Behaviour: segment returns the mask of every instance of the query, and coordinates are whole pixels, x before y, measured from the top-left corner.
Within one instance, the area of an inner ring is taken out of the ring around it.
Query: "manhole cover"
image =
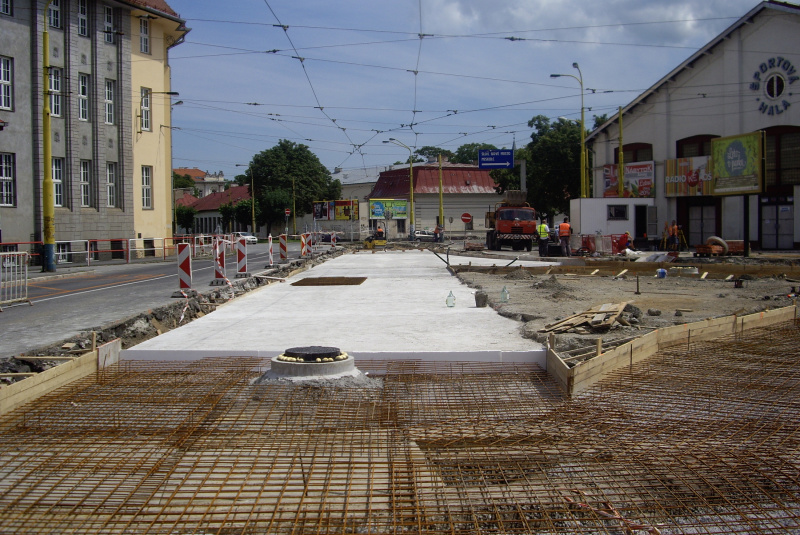
[[[366,277],[308,277],[292,283],[293,286],[324,286],[347,285],[361,285],[366,279]]]

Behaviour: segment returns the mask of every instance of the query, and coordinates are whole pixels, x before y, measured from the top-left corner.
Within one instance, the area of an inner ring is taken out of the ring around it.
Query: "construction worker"
[[[548,252],[549,236],[550,230],[548,226],[544,217],[542,217],[540,223],[537,227],[538,240],[539,254],[540,257],[544,257],[548,256]]]
[[[569,218],[564,216],[563,222],[559,225],[558,232],[561,246],[562,256],[571,257],[570,237],[572,232],[571,226],[569,223]]]
[[[671,224],[669,227],[669,235],[668,250],[672,250],[677,251],[679,242],[678,239],[678,232],[679,228],[675,220],[673,219]]]

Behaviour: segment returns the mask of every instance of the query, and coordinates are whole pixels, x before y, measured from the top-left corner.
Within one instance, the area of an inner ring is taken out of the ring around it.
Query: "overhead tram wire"
[[[312,82],[305,65],[305,59],[299,53],[288,31],[289,27],[283,24],[270,5],[268,0],[263,0],[275,19],[278,23],[279,27],[283,29],[285,35],[296,55],[295,58],[299,60],[304,74],[311,90],[320,112],[334,124],[342,133],[356,150],[360,150],[346,131],[346,128],[342,127],[337,124],[337,120],[326,113]]]

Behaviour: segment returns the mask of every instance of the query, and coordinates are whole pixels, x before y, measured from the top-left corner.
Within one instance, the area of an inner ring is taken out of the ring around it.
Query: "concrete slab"
[[[245,295],[189,324],[123,351],[122,359],[177,360],[236,355],[273,357],[292,347],[318,345],[338,347],[356,358],[384,359],[461,360],[526,362],[541,361],[544,368],[544,351],[541,345],[520,335],[521,323],[500,316],[492,308],[476,308],[473,290],[451,275],[444,262],[428,251],[414,250],[401,252],[358,253],[342,255],[295,276],[283,283],[276,283]],[[367,277],[361,285],[329,286],[293,286],[291,282],[314,277]],[[509,262],[471,257],[454,258],[451,254],[451,264],[504,265]],[[451,290],[457,299],[454,307],[446,307],[446,299]],[[534,261],[517,261],[515,265],[535,266],[547,263]]]

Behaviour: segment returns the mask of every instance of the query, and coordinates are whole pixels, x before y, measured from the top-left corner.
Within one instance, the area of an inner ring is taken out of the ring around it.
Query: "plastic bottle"
[[[446,299],[446,303],[448,307],[454,307],[455,305],[456,298],[453,294],[451,290],[450,292]]]
[[[509,293],[506,287],[507,286],[504,286],[501,292],[500,297],[500,302],[503,303],[508,303],[509,301]]]

